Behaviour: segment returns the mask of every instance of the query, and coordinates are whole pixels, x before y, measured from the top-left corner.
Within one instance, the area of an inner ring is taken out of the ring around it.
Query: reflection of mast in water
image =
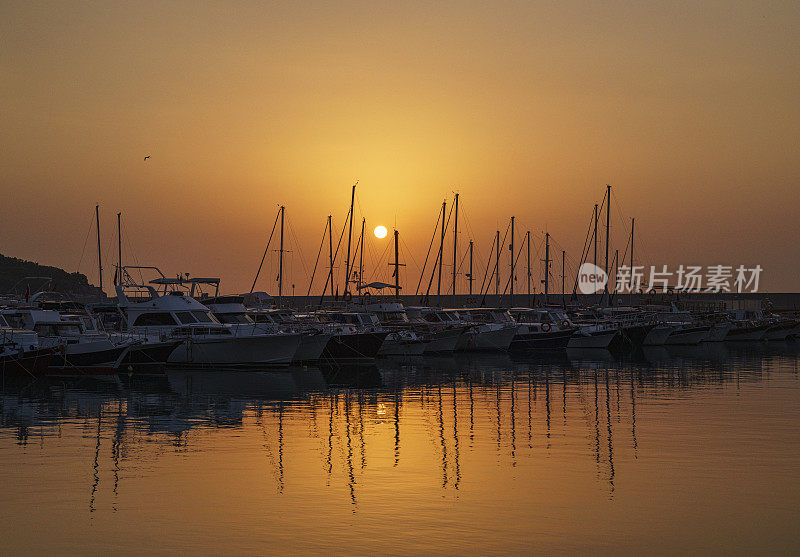
[[[329,430],[328,435],[328,450],[326,458],[327,478],[326,485],[330,486],[330,482],[332,471],[332,453],[333,445],[334,423],[334,412],[335,408],[338,408],[338,395],[334,392],[330,398]]]
[[[351,501],[353,506],[353,513],[355,513],[356,509],[355,479],[353,461],[353,451],[351,433],[350,406],[350,391],[345,392],[345,408],[346,430],[347,452],[347,461],[349,481],[348,486],[350,490]]]
[[[567,424],[567,371],[568,370],[564,369],[562,375],[562,422],[565,427]]]
[[[95,501],[95,495],[97,491],[99,482],[99,459],[101,435],[101,428],[102,408],[98,410],[97,430],[96,437],[96,444],[93,465],[93,484],[91,490],[89,506],[89,511],[94,513],[95,507],[94,508]]]
[[[497,451],[500,452],[502,435],[501,428],[501,390],[500,383],[498,380],[496,391],[496,408],[497,430]]]
[[[634,458],[638,458],[638,445],[636,433],[636,406],[635,383],[635,379],[633,370],[631,370],[630,389],[631,402],[632,426],[632,436],[634,451]]]
[[[120,463],[121,445],[124,431],[125,423],[124,415],[122,411],[122,400],[118,398],[118,409],[116,426],[114,436],[112,442],[112,457],[114,464],[114,476],[113,496],[112,508],[115,513],[117,510],[117,503],[119,479]]]
[[[532,381],[530,375],[528,377],[528,388],[527,407],[528,429],[528,448],[532,450],[532,410],[531,405],[532,385]]]
[[[280,401],[278,411],[278,458],[279,480],[279,493],[282,493],[284,489],[284,473],[283,456],[284,451],[283,420],[283,415],[284,405],[283,401]]]
[[[364,422],[363,415],[364,399],[363,392],[359,391],[358,398],[358,418],[359,422],[358,426],[359,432],[360,452],[361,464],[361,470],[365,470],[366,466],[365,441],[364,436]]]
[[[443,479],[442,488],[446,487],[448,482],[447,448],[444,435],[443,412],[441,387],[441,383],[438,383],[438,416],[439,426],[440,442],[442,449],[442,465]]]
[[[549,450],[550,446],[549,440],[551,435],[551,410],[550,395],[549,368],[545,372],[545,398],[546,414],[546,437],[548,440],[547,447]]]
[[[597,466],[598,476],[599,474],[600,451],[599,436],[599,414],[598,391],[598,386],[597,371],[595,370],[593,374],[594,380],[594,410],[595,418],[594,422],[595,432],[595,459]]]
[[[459,489],[460,479],[461,479],[460,470],[460,451],[458,431],[457,400],[457,393],[455,379],[452,386],[453,388],[453,427],[454,449],[455,470],[456,476],[454,487],[457,491]]]
[[[606,369],[605,374],[606,402],[606,413],[607,427],[609,459],[609,465],[610,469],[609,482],[611,490],[611,496],[613,499],[615,470],[614,468],[613,453],[612,428],[611,423],[610,398],[609,381],[609,375]]]
[[[394,413],[395,440],[394,453],[395,458],[394,463],[395,468],[399,464],[400,446],[400,427],[399,414],[400,394],[399,390],[395,390]]]
[[[472,448],[474,439],[474,402],[473,389],[471,381],[471,376],[467,373],[467,381],[469,394],[470,408],[470,442],[469,447]]]
[[[510,407],[511,427],[511,447],[512,467],[516,467],[516,427],[515,404],[515,378],[512,374],[511,383],[511,403]]]
[[[261,426],[263,439],[264,441],[263,446],[270,461],[270,468],[275,478],[276,483],[278,483],[280,490],[280,480],[277,473],[278,467],[276,464],[274,456],[272,452],[269,437],[267,430],[267,426],[264,420],[264,407],[260,405],[257,412],[259,426]]]

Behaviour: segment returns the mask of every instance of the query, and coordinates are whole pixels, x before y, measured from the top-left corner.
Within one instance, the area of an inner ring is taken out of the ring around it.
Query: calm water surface
[[[520,359],[500,354],[410,361],[381,359],[375,366],[259,372],[176,371],[160,377],[125,377],[118,381],[5,381],[0,391],[0,455],[4,553],[190,552],[194,553],[515,554],[536,552],[595,553],[644,552],[793,553],[800,542],[800,342],[657,349],[621,359],[604,352],[570,352]]]

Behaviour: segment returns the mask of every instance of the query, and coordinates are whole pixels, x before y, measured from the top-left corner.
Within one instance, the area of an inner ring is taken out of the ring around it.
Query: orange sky
[[[763,265],[762,288],[773,291],[797,291],[800,146],[800,8],[796,2],[771,2],[769,6],[728,1],[695,3],[475,2],[404,3],[344,2],[325,4],[250,2],[25,3],[1,2],[0,125],[0,252],[97,276],[91,241],[81,255],[96,201],[103,211],[104,248],[114,245],[114,214],[122,210],[133,253],[141,264],[157,265],[167,272],[222,276],[224,291],[248,290],[279,204],[285,204],[291,228],[287,281],[304,293],[327,214],[341,227],[353,181],[360,180],[356,218],[401,229],[409,278],[403,283],[413,291],[440,203],[457,190],[463,203],[461,246],[473,236],[484,259],[492,232],[516,214],[519,234],[530,228],[538,248],[545,229],[572,260],[578,257],[593,203],[601,200],[605,183],[613,183],[621,211],[614,216],[614,245],[625,244],[629,217],[636,216],[641,263]],[[388,241],[368,241],[368,277],[387,281],[386,263],[376,261]],[[274,253],[258,289],[274,291]]]

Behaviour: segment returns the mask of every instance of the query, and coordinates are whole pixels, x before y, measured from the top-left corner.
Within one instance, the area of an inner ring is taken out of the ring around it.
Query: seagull
[[[150,158],[150,155],[148,155],[144,157],[144,160],[146,160]]]

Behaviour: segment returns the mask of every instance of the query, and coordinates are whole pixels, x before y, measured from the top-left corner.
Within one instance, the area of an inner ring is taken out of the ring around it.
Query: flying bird
[[[146,160],[150,158],[150,155],[148,155],[144,157],[144,160]]]

